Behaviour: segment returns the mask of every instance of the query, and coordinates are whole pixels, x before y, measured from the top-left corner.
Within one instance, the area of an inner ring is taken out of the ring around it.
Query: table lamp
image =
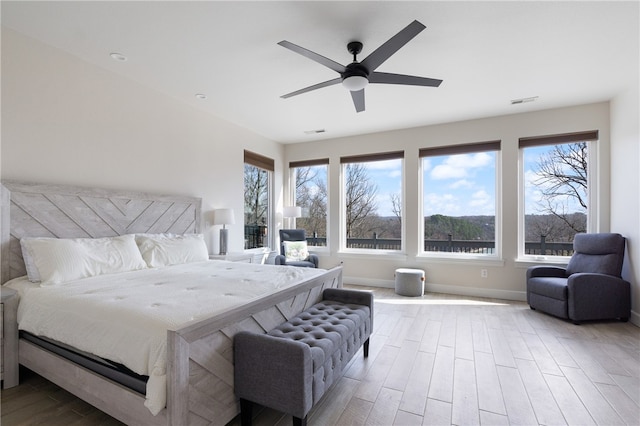
[[[302,216],[302,210],[300,206],[285,206],[283,209],[283,217],[288,218],[297,218]],[[291,219],[289,219],[289,226],[291,226]]]
[[[226,225],[230,225],[235,223],[235,221],[233,209],[215,209],[214,212],[214,218],[213,225],[222,225],[222,228],[220,230],[220,255],[227,255],[228,239],[228,229],[226,229]]]

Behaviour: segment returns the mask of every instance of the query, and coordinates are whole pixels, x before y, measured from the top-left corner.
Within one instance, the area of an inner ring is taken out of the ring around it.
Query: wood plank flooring
[[[428,294],[420,298],[409,298],[395,295],[392,289],[369,288],[375,293],[374,333],[371,338],[369,357],[365,360],[360,352],[350,363],[345,374],[310,413],[309,425],[500,425],[504,424],[541,425],[640,425],[640,329],[630,323],[610,322],[585,323],[579,326],[529,309],[525,303],[499,300],[436,294]],[[23,372],[20,386],[1,391],[1,425],[116,425],[120,423],[31,372]],[[254,425],[291,425],[291,418],[269,409],[257,410]],[[235,426],[240,424],[237,418],[229,424]]]

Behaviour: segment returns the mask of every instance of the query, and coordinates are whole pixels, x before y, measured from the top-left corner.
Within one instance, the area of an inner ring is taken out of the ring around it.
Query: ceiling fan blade
[[[346,67],[345,66],[334,61],[309,50],[284,40],[278,43],[278,44],[308,58],[337,72],[341,74],[345,71]]]
[[[385,61],[423,30],[426,28],[423,24],[416,20],[414,21],[379,47],[362,61],[361,64],[367,68],[369,72],[373,72],[376,69]]]
[[[308,92],[325,87],[341,83],[342,79],[341,76],[337,78],[320,83],[298,90],[281,96],[281,98],[285,99],[291,97]]]
[[[404,85],[426,86],[431,87],[437,87],[441,84],[443,80],[414,76],[399,74],[376,72],[369,75],[369,83],[397,84]]]
[[[365,110],[365,109],[364,89],[362,89],[358,91],[350,91],[356,111],[357,112],[361,112]]]

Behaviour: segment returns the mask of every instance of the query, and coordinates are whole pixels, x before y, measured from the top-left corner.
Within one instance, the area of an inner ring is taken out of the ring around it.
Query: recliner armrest
[[[319,260],[318,256],[314,254],[310,254],[307,260],[311,262],[315,265],[316,268],[318,268]]]
[[[536,266],[532,266],[527,269],[526,276],[527,280],[534,277],[549,277],[566,278],[567,276],[565,268],[557,266],[541,265]]]
[[[569,276],[567,283],[570,296],[568,300],[568,314],[571,319],[576,321],[592,319],[629,318],[631,309],[631,294],[630,283],[621,278],[604,274],[592,273],[576,273]]]
[[[594,273],[576,273],[569,276],[567,283],[570,291],[575,295],[582,293],[588,293],[594,295],[606,296],[608,293],[626,289],[630,287],[630,283],[621,278],[616,277],[604,274]]]
[[[274,263],[276,264],[274,265],[287,265],[286,257],[283,255],[276,255]],[[310,262],[314,264],[315,268],[318,268],[319,260],[318,256],[313,254],[310,254],[308,258],[304,261]]]

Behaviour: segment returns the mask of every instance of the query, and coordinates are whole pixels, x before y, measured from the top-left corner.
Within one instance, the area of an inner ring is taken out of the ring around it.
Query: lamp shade
[[[235,218],[233,209],[215,209],[214,212],[214,216],[213,225],[226,225],[235,224]]]
[[[301,207],[297,206],[285,206],[283,209],[283,217],[290,218],[297,218],[302,216],[302,211]]]

